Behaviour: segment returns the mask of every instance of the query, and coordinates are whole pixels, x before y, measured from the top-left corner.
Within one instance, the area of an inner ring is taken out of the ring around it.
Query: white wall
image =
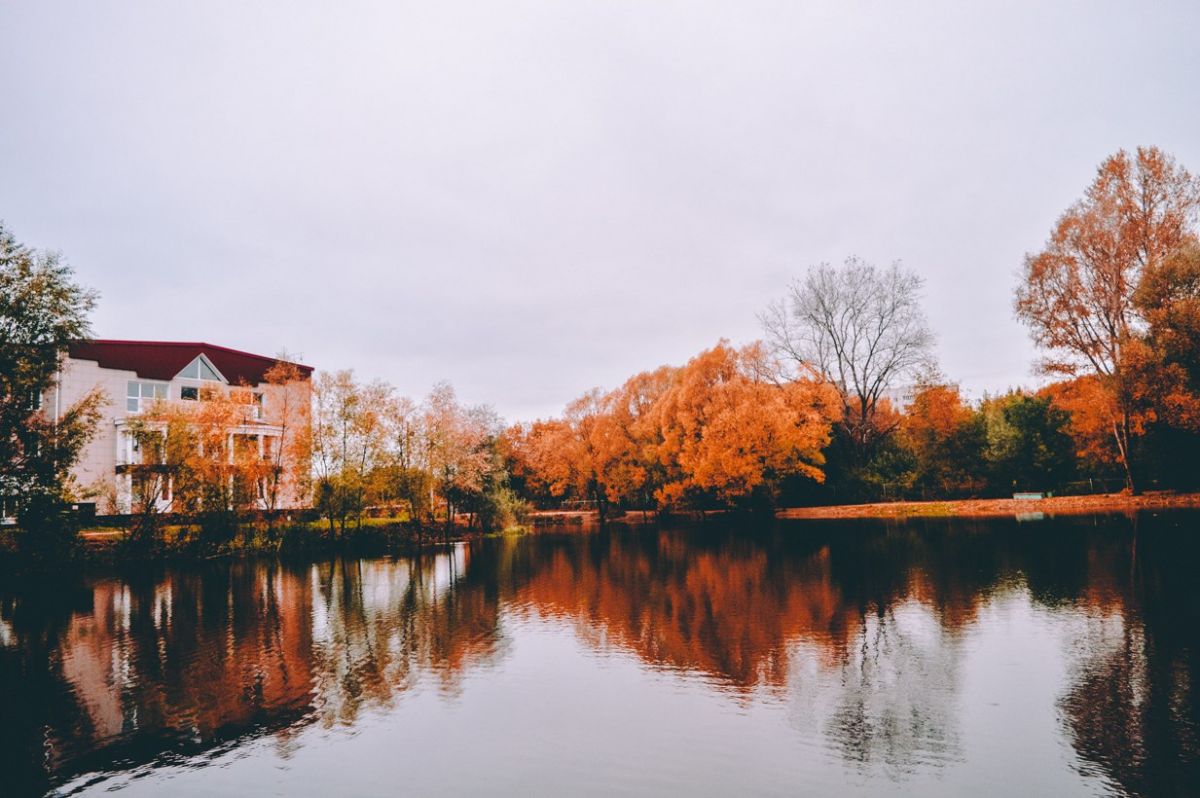
[[[102,418],[92,441],[85,447],[73,472],[78,488],[85,490],[103,482],[110,485],[115,478],[117,443],[116,420],[127,415],[125,401],[128,380],[137,378],[134,372],[103,369],[94,361],[67,359],[64,364],[59,383],[59,397],[52,392],[45,398],[44,412],[51,417],[62,413],[93,389],[99,387],[109,400],[102,410]]]

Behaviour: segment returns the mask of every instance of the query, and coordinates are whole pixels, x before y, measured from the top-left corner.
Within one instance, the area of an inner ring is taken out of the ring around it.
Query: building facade
[[[308,435],[312,367],[289,363],[292,379],[285,383],[271,377],[279,374],[277,359],[204,343],[109,340],[92,340],[71,345],[62,367],[57,389],[43,397],[43,411],[56,417],[95,388],[108,398],[98,430],[72,471],[78,494],[95,503],[100,514],[133,512],[138,482],[155,463],[135,430],[145,427],[134,422],[149,411],[173,406],[188,408],[219,396],[237,396],[246,409],[227,430],[229,454],[249,448],[265,460],[275,457],[295,436]],[[270,498],[260,490],[260,509],[283,509],[309,506],[304,480],[286,480],[280,493]],[[159,512],[172,512],[172,485],[168,474],[155,498]]]

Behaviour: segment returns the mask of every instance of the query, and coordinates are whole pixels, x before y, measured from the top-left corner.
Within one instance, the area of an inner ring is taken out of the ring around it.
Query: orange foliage
[[[964,404],[958,387],[954,385],[936,384],[921,387],[914,396],[902,421],[902,428],[914,446],[920,446],[920,441],[935,440],[944,440],[950,437],[962,423],[969,421],[972,415],[971,408]]]
[[[837,417],[841,399],[831,385],[807,379],[776,383],[768,377],[774,372],[763,345],[757,342],[737,351],[724,342],[699,355],[678,372],[654,413],[662,440],[657,448],[658,460],[666,467],[667,477],[657,496],[665,504],[674,504],[694,492],[709,492],[719,501],[728,501],[749,495],[769,480],[788,474],[800,474],[821,482],[824,478],[822,449],[829,443],[831,422]]]
[[[1149,361],[1137,347],[1146,321],[1134,300],[1143,275],[1154,273],[1178,248],[1195,240],[1194,222],[1200,210],[1200,182],[1160,149],[1140,147],[1133,156],[1122,150],[1104,161],[1083,199],[1068,209],[1058,221],[1043,251],[1026,258],[1023,281],[1016,294],[1016,312],[1029,326],[1035,341],[1050,353],[1045,369],[1070,376],[1088,375],[1101,380],[1117,404],[1118,423],[1108,424],[1108,403],[1099,408],[1106,418],[1083,421],[1089,428],[1103,421],[1113,439],[1116,460],[1123,465],[1128,489],[1136,490],[1135,468],[1131,460],[1132,438],[1143,433],[1147,417],[1136,417],[1153,403],[1153,395],[1163,388],[1158,379],[1178,376],[1160,372],[1148,380],[1130,372]],[[1098,408],[1079,407],[1083,413],[1096,412]]]
[[[1156,418],[1175,428],[1200,432],[1200,242],[1192,240],[1178,249],[1161,263],[1148,266],[1144,273],[1135,298],[1148,326],[1147,334],[1129,347],[1129,389],[1134,400],[1153,409]]]
[[[900,438],[915,457],[916,465],[914,480],[920,482],[924,488],[932,488],[943,493],[973,491],[978,487],[982,452],[974,447],[969,427],[976,418],[976,412],[963,399],[958,386],[951,384],[929,383],[918,387],[900,422]]]
[[[535,422],[524,437],[524,458],[536,482],[544,486],[552,495],[563,496],[569,493],[594,500],[603,514],[605,504],[616,498],[617,486],[609,483],[618,473],[624,453],[619,432],[613,423],[609,412],[610,396],[593,389],[569,405],[563,419]]]
[[[738,350],[722,342],[680,368],[664,367],[634,376],[619,389],[607,394],[595,389],[569,404],[562,419],[538,421],[514,436],[514,459],[521,464],[528,483],[557,496],[573,495],[592,499],[603,514],[608,504],[623,502],[674,504],[702,493],[725,503],[745,497],[785,475],[800,474],[821,481],[822,448],[829,443],[831,423],[838,417],[840,401],[834,387],[811,379],[773,380],[776,370],[764,347],[757,343]]]
[[[813,641],[827,666],[835,668],[857,626],[856,608],[846,601],[831,576],[828,548],[801,560],[786,559],[787,579],[778,581],[777,565],[763,548],[742,551],[698,550],[677,537],[662,536],[655,546],[635,546],[614,535],[602,558],[579,557],[564,547],[529,571],[531,577],[514,587],[519,605],[575,619],[577,632],[590,642],[632,651],[647,662],[700,671],[737,687],[749,688],[759,684],[782,686],[787,683],[790,645],[801,638]],[[774,582],[779,589],[763,589]]]
[[[1103,161],[1085,197],[1060,217],[1043,252],[1026,258],[1024,281],[1017,293],[1016,311],[1029,325],[1037,343],[1059,356],[1045,365],[1051,370],[1073,375],[1081,372],[1113,377],[1121,370],[1124,345],[1130,340],[1138,320],[1133,297],[1143,270],[1154,267],[1193,236],[1191,225],[1200,206],[1200,182],[1158,148],[1139,148],[1133,158],[1123,150]]]
[[[620,389],[606,394],[595,388],[569,404],[562,419],[536,422],[513,436],[514,457],[529,485],[536,491],[540,489],[555,496],[573,495],[594,501],[602,514],[608,505],[628,499],[644,499],[649,495],[647,487],[654,464],[650,455],[651,441],[645,436],[651,432],[646,423],[648,411],[655,406],[672,370],[665,368],[635,376]]]
[[[1097,376],[1086,376],[1052,384],[1040,390],[1039,395],[1050,397],[1054,405],[1068,412],[1071,419],[1067,429],[1075,443],[1077,455],[1081,458],[1102,463],[1119,463],[1122,455],[1115,443],[1114,428],[1121,424],[1121,412],[1115,395]]]
[[[1149,342],[1137,340],[1126,346],[1126,372],[1122,387],[1130,404],[1139,410],[1137,417],[1143,425],[1160,421],[1178,429],[1200,430],[1200,397],[1192,384],[1192,378],[1184,364],[1167,360],[1164,353]]]

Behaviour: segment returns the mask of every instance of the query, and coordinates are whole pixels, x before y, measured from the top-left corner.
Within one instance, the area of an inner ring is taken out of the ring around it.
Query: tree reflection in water
[[[791,725],[816,735],[844,766],[894,777],[964,759],[959,691],[970,650],[967,634],[998,597],[1020,595],[1063,622],[1070,673],[1056,710],[1083,772],[1098,774],[1129,795],[1184,794],[1185,786],[1200,783],[1197,682],[1199,599],[1188,577],[1199,546],[1179,531],[1193,516],[1141,518],[1135,535],[1128,519],[1082,519],[1024,526],[1005,521],[779,525],[768,529],[630,530],[492,540],[420,557],[293,564],[248,562],[165,569],[132,577],[7,581],[0,590],[0,748],[6,782],[19,792],[41,792],[78,776],[205,758],[249,738],[271,736],[281,756],[292,756],[304,727],[353,728],[366,712],[392,712],[408,691],[424,686],[454,697],[467,673],[502,662],[516,641],[513,623],[566,624],[587,648],[637,657],[648,666],[702,682],[741,706],[769,700],[786,706]]]
[[[1151,796],[1196,795],[1200,784],[1200,592],[1196,589],[1194,566],[1200,551],[1193,527],[1175,530],[1177,538],[1158,534],[1143,523],[1136,533],[1136,546],[1111,545],[1096,552],[1089,563],[1096,571],[1119,572],[1128,577],[1121,590],[1106,592],[1085,589],[1083,600],[1090,611],[1083,614],[1081,631],[1073,642],[1074,667],[1069,688],[1059,704],[1072,742],[1086,764],[1084,771],[1102,774],[1128,794]]]

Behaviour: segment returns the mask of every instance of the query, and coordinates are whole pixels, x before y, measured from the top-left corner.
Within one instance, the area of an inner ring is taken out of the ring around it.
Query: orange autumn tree
[[[1177,248],[1195,239],[1195,221],[1200,208],[1200,183],[1168,154],[1154,147],[1138,149],[1134,155],[1121,151],[1105,160],[1084,196],[1060,217],[1043,251],[1026,257],[1023,280],[1016,293],[1016,313],[1029,327],[1036,343],[1050,353],[1043,365],[1045,371],[1072,377],[1088,376],[1117,403],[1110,431],[1115,460],[1123,468],[1127,489],[1137,492],[1140,483],[1132,444],[1146,427],[1146,405],[1131,386],[1129,353],[1147,324],[1134,299],[1142,275],[1157,268]]]
[[[175,492],[176,501],[198,514],[202,532],[209,542],[221,543],[233,538],[237,532],[242,514],[258,505],[262,485],[271,470],[270,463],[261,456],[256,436],[238,432],[253,425],[257,408],[246,398],[250,391],[233,389],[229,391],[215,390],[201,393],[202,400],[187,412],[191,432],[197,445],[182,459],[183,477]]]
[[[952,435],[958,426],[971,417],[971,409],[963,401],[958,385],[942,383],[933,383],[920,386],[914,394],[901,423],[913,445],[919,447],[927,441],[943,440]]]
[[[568,405],[562,419],[536,422],[531,427],[525,439],[525,459],[532,471],[550,494],[558,497],[573,495],[593,502],[602,522],[606,519],[609,505],[622,500],[622,483],[636,478],[637,464],[632,450],[612,415],[613,394],[606,394],[594,388]]]
[[[1189,241],[1175,250],[1169,257],[1145,270],[1135,297],[1135,303],[1147,322],[1147,332],[1132,351],[1133,390],[1137,397],[1153,400],[1155,418],[1174,428],[1194,432],[1200,431],[1200,243]]]
[[[697,356],[675,374],[670,387],[655,406],[655,416],[661,441],[656,448],[657,459],[666,472],[657,497],[666,506],[707,496],[724,505],[761,492],[773,493],[782,477],[797,474],[819,481],[824,479],[822,450],[830,441],[832,423],[839,417],[840,396],[831,384],[811,379],[780,380],[773,377],[780,372],[761,343],[755,343],[738,350],[724,341]]]
[[[656,421],[655,409],[671,386],[679,369],[663,365],[655,370],[640,373],[631,378],[610,397],[610,411],[613,425],[611,429],[613,445],[623,453],[623,461],[610,481],[623,500],[645,511],[656,505],[658,492],[666,478],[666,466],[656,455],[664,437]]]
[[[901,437],[916,459],[916,479],[923,487],[932,489],[943,495],[958,491],[976,492],[983,483],[978,474],[983,445],[983,430],[977,422],[977,413],[965,402],[957,385],[933,381],[918,386],[900,422]]]
[[[1116,449],[1113,444],[1113,428],[1121,423],[1121,411],[1116,396],[1096,375],[1086,375],[1075,379],[1054,383],[1039,391],[1039,396],[1049,397],[1054,406],[1066,411],[1071,419],[1066,429],[1074,444],[1076,456],[1082,461],[1095,465],[1120,465]],[[1131,418],[1131,429],[1137,434],[1141,434],[1140,415]]]
[[[656,446],[660,439],[653,415],[655,406],[669,386],[676,369],[664,366],[656,370],[637,374],[615,391],[607,393],[595,388],[569,404],[562,419],[542,420],[509,431],[513,465],[531,495],[574,496],[592,502],[603,518],[607,516],[609,507],[618,503],[648,508],[654,503],[657,486],[661,484],[663,469],[656,459]]]
[[[523,488],[524,495],[535,500],[561,496],[565,490],[550,473],[549,464],[544,460],[553,447],[549,440],[561,424],[560,420],[540,420],[530,423],[516,423],[504,432],[507,443],[510,473]]]
[[[829,443],[832,424],[839,418],[841,397],[831,384],[813,378],[787,379],[761,342],[737,350],[724,341],[679,368],[665,367],[636,375],[609,394],[595,388],[570,404],[561,419],[539,421],[509,433],[513,460],[530,492],[591,500],[604,520],[613,505],[660,507],[700,503],[732,504],[754,496],[772,498],[782,478],[798,475],[819,481],[824,479],[822,449]]]
[[[132,510],[136,517],[134,533],[141,543],[154,544],[158,501],[169,501],[171,513],[198,521],[202,543],[215,546],[232,540],[245,513],[258,508],[263,498],[266,482],[273,476],[272,462],[260,451],[258,437],[252,431],[259,412],[248,388],[204,388],[197,402],[178,403],[158,401],[131,423],[129,431],[138,446],[140,462],[129,466],[133,477]]]

